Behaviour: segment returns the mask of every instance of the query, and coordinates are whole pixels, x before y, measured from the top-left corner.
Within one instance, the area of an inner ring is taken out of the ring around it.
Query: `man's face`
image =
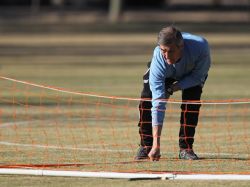
[[[181,55],[182,51],[182,47],[178,47],[174,44],[170,44],[168,45],[160,45],[161,52],[165,60],[168,64],[174,64],[180,59],[182,54]]]

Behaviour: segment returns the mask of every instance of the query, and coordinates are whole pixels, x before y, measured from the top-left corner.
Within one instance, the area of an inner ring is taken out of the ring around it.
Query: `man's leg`
[[[139,160],[140,159],[146,159],[149,157],[147,156],[151,149],[153,141],[152,132],[152,124],[151,109],[152,105],[151,102],[152,94],[149,85],[149,68],[145,74],[144,73],[143,79],[144,83],[143,85],[143,89],[141,93],[141,99],[139,106],[139,120],[138,124],[139,130],[140,140],[141,138],[140,146],[137,155],[135,159]],[[148,99],[149,100],[144,100],[144,99]]]
[[[152,118],[151,114],[152,102],[151,104],[152,94],[149,85],[149,68],[146,73],[144,74],[143,79],[144,83],[143,88],[141,95],[141,99],[148,99],[148,101],[143,100],[140,101],[139,108],[140,116],[138,125],[139,127],[139,132],[141,140],[140,147],[137,154],[136,158],[137,160],[141,159],[145,159],[148,158],[148,154],[150,151],[153,143],[152,128]],[[175,82],[177,80],[167,78],[165,81],[166,88]],[[151,65],[149,64],[148,64],[148,68]]]
[[[179,134],[179,141],[180,153],[179,157],[182,159],[187,159],[194,160],[199,158],[194,154],[193,150],[193,146],[195,131],[195,129],[198,123],[199,112],[201,104],[200,103],[198,104],[183,104],[182,103],[181,108],[180,129]],[[200,86],[197,86],[183,90],[182,97],[182,101],[192,101],[190,102],[195,101],[199,102],[201,97],[202,91],[202,87]]]
[[[141,101],[139,105],[139,106],[140,117],[138,125],[139,127],[139,132],[141,139],[141,146],[147,147],[151,148],[153,140],[152,135],[152,125],[151,108],[152,106],[151,101]]]

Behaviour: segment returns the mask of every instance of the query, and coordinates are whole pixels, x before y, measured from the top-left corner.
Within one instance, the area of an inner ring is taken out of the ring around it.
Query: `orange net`
[[[1,160],[0,167],[5,168],[46,168],[76,170],[93,171],[147,172],[206,173],[249,173],[250,155],[250,117],[249,113],[250,99],[233,100],[201,101],[202,106],[200,113],[199,123],[196,130],[194,149],[201,159],[197,161],[184,161],[178,159],[178,140],[180,108],[181,102],[176,100],[168,100],[166,115],[161,140],[161,158],[159,162],[151,162],[147,160],[139,161],[134,160],[140,139],[138,131],[138,106],[140,99],[105,96],[69,91],[58,88],[45,86],[1,77],[0,83],[1,87],[0,98],[0,154]]]

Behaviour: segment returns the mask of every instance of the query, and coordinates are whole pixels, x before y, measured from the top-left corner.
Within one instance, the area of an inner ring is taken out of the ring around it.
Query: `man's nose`
[[[167,52],[164,53],[165,58],[168,58],[169,57],[169,53]]]

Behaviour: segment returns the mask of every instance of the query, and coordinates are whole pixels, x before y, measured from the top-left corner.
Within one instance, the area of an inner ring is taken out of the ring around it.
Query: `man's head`
[[[184,44],[181,32],[179,30],[172,26],[171,26],[163,28],[159,33],[158,38],[158,45],[159,45],[163,56],[168,64],[173,64],[177,62],[181,57],[182,55],[182,51]]]

